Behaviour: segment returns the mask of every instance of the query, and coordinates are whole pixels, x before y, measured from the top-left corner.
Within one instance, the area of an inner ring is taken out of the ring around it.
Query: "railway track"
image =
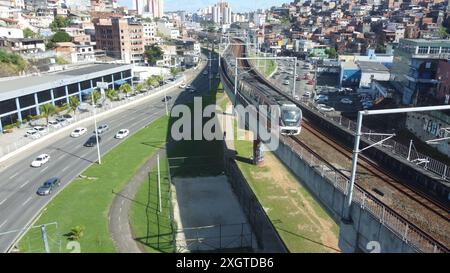
[[[358,166],[374,176],[382,180],[391,186],[428,209],[446,221],[450,223],[450,212],[446,206],[422,192],[419,194],[417,189],[413,188],[399,178],[385,171],[375,163],[363,155],[360,155],[358,162]],[[321,140],[350,160],[352,160],[352,151],[332,137],[324,134],[321,130],[316,128],[311,124],[304,120],[302,128],[307,130]],[[356,182],[358,184],[358,176]]]
[[[448,224],[450,221],[450,213],[447,207],[438,201],[418,190],[408,185],[392,175],[388,173],[363,155],[358,163],[358,167],[364,170],[380,180],[384,181],[389,186],[395,189],[424,208],[426,208],[431,214],[435,215]],[[303,122],[303,128],[314,134],[317,138],[323,141],[335,150],[350,160],[352,159],[352,151],[340,143],[337,143],[334,139],[330,140],[328,135],[326,135],[311,124],[307,122]],[[254,72],[255,79],[261,83],[263,83],[273,88],[276,93],[297,104],[294,100],[290,98],[282,92],[277,89],[272,83],[270,83],[258,73]],[[306,144],[296,137],[291,137],[292,140],[329,164],[331,164],[317,153],[313,151]],[[243,56],[243,46],[238,47],[234,47],[234,52],[235,56]],[[429,230],[425,227],[424,229],[424,223],[418,224],[418,225],[423,227],[418,227],[407,220],[409,222],[430,236]],[[245,60],[239,60],[241,66],[249,68],[252,66]],[[370,189],[365,188],[361,186],[357,178],[356,184],[369,194],[373,196]],[[348,176],[337,170],[339,172],[344,176],[348,178]],[[429,236],[437,242],[441,241]],[[446,245],[448,245],[448,241],[444,240]],[[404,216],[405,220],[410,217]]]

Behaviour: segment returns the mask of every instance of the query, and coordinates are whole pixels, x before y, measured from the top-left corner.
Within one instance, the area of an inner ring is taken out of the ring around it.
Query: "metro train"
[[[279,124],[280,134],[285,135],[298,135],[301,131],[302,113],[301,109],[274,90],[275,86],[268,84],[265,79],[263,84],[261,82],[262,76],[257,72],[253,72],[251,77],[249,77],[244,80],[238,80],[238,85],[239,95],[245,99],[240,99],[241,104],[246,106],[250,103],[257,107],[260,105],[268,105],[266,106],[277,105],[280,107],[280,115]],[[226,75],[225,79],[230,87],[234,86],[235,72],[235,67],[230,67],[227,61],[225,61],[226,55],[221,60],[222,68]],[[238,70],[238,75],[242,76],[243,72]]]

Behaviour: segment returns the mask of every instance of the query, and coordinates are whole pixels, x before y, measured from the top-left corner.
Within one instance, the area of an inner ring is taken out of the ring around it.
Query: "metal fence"
[[[241,223],[237,224],[214,225],[201,227],[185,228],[175,231],[182,234],[176,241],[176,252],[180,253],[187,252],[225,251],[229,250],[235,252],[241,250],[246,252],[253,249],[254,241],[253,235],[251,227],[248,223]]]
[[[413,149],[392,139],[390,139],[383,142],[383,145],[379,146],[384,152],[396,155],[418,166],[439,176],[445,180],[450,181],[450,166],[421,153]],[[331,116],[326,113],[317,111],[328,120],[334,122],[335,124],[354,132],[356,129],[356,122],[353,121],[342,116]],[[361,129],[363,139],[371,143],[375,143],[383,139],[386,136],[371,135],[368,133],[375,133],[370,129],[363,126]],[[303,102],[302,104],[313,110],[314,110],[314,105],[310,102]]]
[[[34,139],[26,137],[23,134],[18,140],[10,144],[0,146],[0,158],[20,148],[33,142],[39,138]],[[97,115],[107,111],[132,102],[136,97],[132,97],[124,100],[116,101],[110,101],[106,104],[101,107],[96,108],[96,113]],[[170,83],[151,90],[149,91],[138,94],[137,98],[144,97],[157,93],[165,89],[172,88],[185,80],[185,77],[181,77]],[[74,121],[81,121],[91,117],[94,115],[93,110],[89,111],[79,111],[74,117]],[[54,128],[48,127],[46,132],[41,133],[42,137],[48,134],[63,129],[61,128]],[[0,134],[0,137],[11,137],[7,134]],[[34,125],[38,125],[40,121],[39,119],[38,121],[34,121]],[[23,127],[24,128],[31,129],[31,126]],[[45,123],[42,118],[42,125]],[[25,134],[25,130],[23,133]]]
[[[431,252],[435,253],[448,252],[448,250],[438,242],[426,234],[417,227],[405,219],[393,210],[385,205],[371,194],[366,191],[357,185],[354,186],[353,202],[358,204],[362,209],[367,211],[377,219],[385,226],[395,234],[401,238],[407,243],[421,252]],[[349,182],[347,178],[336,170],[333,166],[317,157],[312,153],[301,147],[293,140],[288,138],[279,139],[286,145],[301,159],[328,181],[333,186],[345,195],[347,194],[347,185]]]

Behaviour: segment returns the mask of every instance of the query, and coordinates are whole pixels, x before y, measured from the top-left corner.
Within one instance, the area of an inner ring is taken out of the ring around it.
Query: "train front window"
[[[295,110],[285,110],[283,111],[282,112],[282,118],[284,122],[290,122],[297,123],[300,118],[300,112]]]

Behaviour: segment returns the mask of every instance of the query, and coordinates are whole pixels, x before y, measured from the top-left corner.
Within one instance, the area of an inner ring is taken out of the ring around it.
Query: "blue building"
[[[84,66],[80,68],[45,74],[27,77],[8,78],[0,79],[0,132],[3,132],[3,127],[7,125],[16,123],[31,116],[35,116],[40,114],[39,107],[44,104],[51,103],[56,106],[62,106],[68,102],[70,96],[77,96],[81,102],[90,100],[90,95],[96,86],[98,82],[107,82],[110,88],[117,89],[124,83],[132,84],[132,65],[112,64],[95,64],[88,66]]]
[[[340,81],[342,87],[346,87],[355,88],[359,86],[361,78],[361,70],[358,65],[354,62],[341,62],[341,66]]]

